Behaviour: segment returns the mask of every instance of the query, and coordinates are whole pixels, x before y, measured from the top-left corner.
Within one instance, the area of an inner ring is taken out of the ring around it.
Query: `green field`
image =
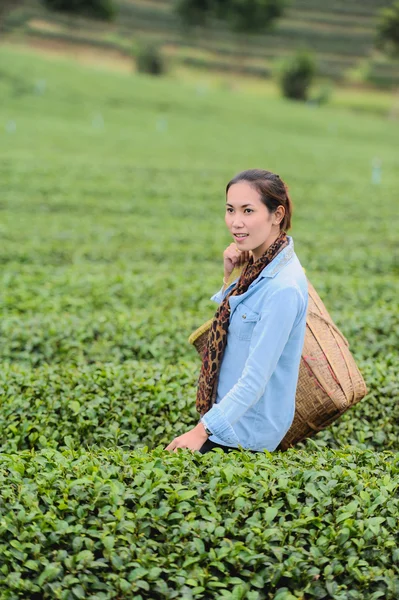
[[[1,284],[0,537],[0,598],[59,598],[212,599],[285,600],[322,598],[368,600],[399,597],[398,515],[399,452],[399,369],[398,122],[337,107],[314,107],[260,95],[91,70],[71,63],[30,57],[3,47],[0,51]],[[186,338],[216,310],[209,297],[220,288],[223,274],[222,251],[231,241],[224,225],[224,186],[238,170],[259,166],[277,172],[289,185],[295,208],[293,234],[297,254],[333,318],[348,339],[369,388],[369,395],[335,424],[296,449],[270,455],[168,455],[161,448],[197,421],[194,405],[199,360]],[[371,182],[372,160],[382,161],[382,183]]]

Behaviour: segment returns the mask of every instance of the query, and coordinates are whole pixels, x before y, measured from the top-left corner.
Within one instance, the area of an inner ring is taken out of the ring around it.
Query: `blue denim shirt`
[[[209,439],[219,444],[236,447],[240,446],[247,449],[273,451],[284,437],[292,423],[295,411],[295,399],[301,354],[304,342],[308,296],[307,280],[302,267],[294,251],[293,237],[288,236],[289,243],[251,284],[244,294],[229,297],[230,315],[227,342],[220,369],[215,405],[200,419],[213,434]],[[239,279],[236,279],[226,290],[222,289],[210,298],[219,304]]]

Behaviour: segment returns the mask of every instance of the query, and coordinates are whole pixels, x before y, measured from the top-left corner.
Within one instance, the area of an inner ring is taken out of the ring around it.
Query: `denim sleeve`
[[[276,291],[269,299],[266,307],[255,326],[252,336],[247,360],[240,378],[228,393],[200,419],[210,430],[215,435],[230,444],[237,445],[238,441],[233,426],[245,413],[252,406],[262,397],[268,382],[275,369],[297,319],[307,309],[298,289],[293,286]]]

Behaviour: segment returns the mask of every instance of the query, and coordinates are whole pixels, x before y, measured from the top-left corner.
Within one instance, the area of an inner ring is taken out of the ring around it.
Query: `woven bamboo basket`
[[[300,364],[296,398],[295,416],[292,425],[279,446],[280,450],[285,450],[328,426],[367,394],[366,385],[350,351],[348,342],[332,320],[323,303],[311,283],[308,281],[309,297],[304,344]],[[195,331],[189,338],[189,342],[195,346],[200,356],[206,343],[212,318]],[[233,281],[241,271],[235,269],[229,281]]]

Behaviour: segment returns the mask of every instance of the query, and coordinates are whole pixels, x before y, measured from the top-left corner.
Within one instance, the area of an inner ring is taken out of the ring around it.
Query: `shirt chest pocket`
[[[240,340],[250,340],[256,323],[260,319],[260,315],[243,303],[240,303],[232,315],[229,327],[229,332],[231,333]]]

